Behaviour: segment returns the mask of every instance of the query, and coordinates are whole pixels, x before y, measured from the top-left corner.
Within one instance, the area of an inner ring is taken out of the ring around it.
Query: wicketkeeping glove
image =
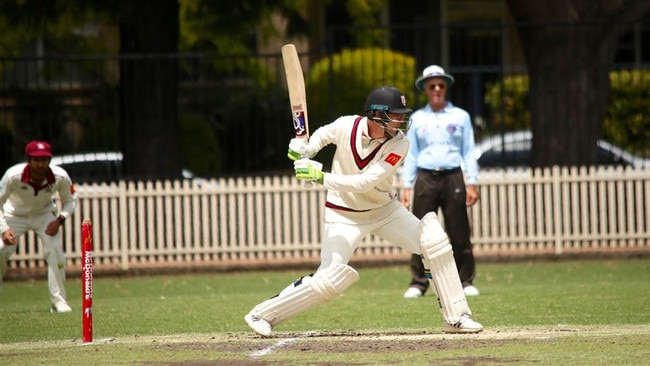
[[[311,150],[308,145],[306,139],[292,138],[289,144],[288,154],[287,155],[290,160],[295,161],[304,157],[308,157],[311,158],[315,156],[317,152]]]
[[[316,161],[305,158],[294,161],[294,166],[296,178],[303,180],[310,181],[315,181],[323,185],[324,174],[322,170],[323,165]]]

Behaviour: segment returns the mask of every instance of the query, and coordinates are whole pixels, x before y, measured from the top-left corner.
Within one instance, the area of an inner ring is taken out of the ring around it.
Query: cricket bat
[[[299,58],[294,44],[287,44],[282,47],[282,56],[284,65],[293,121],[293,125],[295,133],[295,137],[307,140],[309,137],[309,131],[306,94],[303,73]]]
[[[286,44],[281,48],[285,72],[287,85],[289,95],[295,138],[304,139],[306,144],[309,137],[309,131],[306,94],[305,88],[304,77],[297,51],[294,44]],[[307,181],[304,186],[308,188],[314,184],[311,182]]]

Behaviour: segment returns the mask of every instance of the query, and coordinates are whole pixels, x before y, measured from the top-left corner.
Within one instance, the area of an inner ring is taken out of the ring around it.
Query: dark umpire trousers
[[[446,170],[432,170],[418,169],[417,176],[413,189],[412,211],[420,219],[430,212],[437,212],[441,209],[444,219],[444,225],[452,247],[456,264],[463,287],[471,285],[475,276],[475,264],[470,237],[470,228],[466,202],[466,189],[463,172],[460,168]],[[412,280],[409,286],[418,288],[424,293],[430,284],[424,273],[424,266],[420,255],[413,254],[411,258],[411,264]]]

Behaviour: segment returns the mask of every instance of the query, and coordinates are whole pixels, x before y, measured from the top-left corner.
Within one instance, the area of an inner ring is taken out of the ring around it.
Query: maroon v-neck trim
[[[351,146],[351,150],[355,163],[359,170],[363,170],[374,158],[377,154],[382,146],[383,146],[383,142],[378,145],[367,157],[363,158],[357,149],[356,143],[358,134],[360,133],[360,122],[363,116],[359,116],[354,122],[353,129],[350,142]]]
[[[30,185],[34,190],[34,196],[37,196],[40,190],[45,189],[51,186],[55,181],[55,177],[50,167],[48,170],[46,176],[46,183],[42,185],[39,185],[31,181],[31,176],[28,165],[26,165],[22,173],[21,178],[21,182]]]

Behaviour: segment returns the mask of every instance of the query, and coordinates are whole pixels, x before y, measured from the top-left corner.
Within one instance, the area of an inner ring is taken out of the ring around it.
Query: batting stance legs
[[[54,216],[49,213],[33,217],[16,217],[11,215],[5,214],[5,218],[8,224],[13,230],[18,238],[30,230],[34,231],[41,242],[43,246],[43,254],[48,266],[48,284],[50,295],[50,300],[52,305],[66,304],[66,293],[64,285],[65,279],[65,261],[64,254],[61,247],[61,231],[51,237],[44,232],[48,222],[52,220]],[[0,286],[3,277],[6,271],[7,262],[16,251],[18,245],[6,245],[0,241]]]
[[[300,313],[324,303],[342,294],[345,290],[359,279],[358,273],[347,264],[352,254],[363,238],[368,234],[373,234],[393,243],[399,243],[402,248],[412,253],[421,254],[426,268],[432,268],[430,282],[439,299],[439,303],[445,322],[443,331],[450,333],[474,333],[482,331],[482,325],[470,319],[471,312],[467,304],[455,264],[451,247],[448,238],[433,212],[420,221],[396,201],[394,205],[390,203],[385,215],[379,215],[366,224],[348,223],[333,210],[326,209],[321,255],[321,265],[315,274],[302,277],[291,284],[277,295],[261,303],[251,310],[245,317],[247,324],[257,333],[266,337],[271,336],[273,327]]]
[[[351,267],[347,265],[335,265],[317,272],[316,274],[302,277],[290,285],[274,297],[256,306],[250,313],[245,316],[245,320],[252,329],[259,334],[266,337],[271,335],[273,327],[290,318],[309,309],[326,302],[342,294],[342,292],[359,279],[358,273]]]

